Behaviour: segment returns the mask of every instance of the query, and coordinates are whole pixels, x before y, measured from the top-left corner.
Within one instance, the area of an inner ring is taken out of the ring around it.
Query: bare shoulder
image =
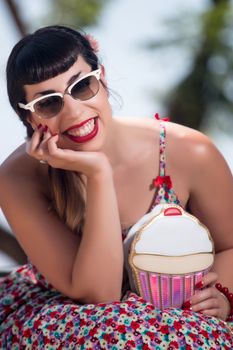
[[[170,155],[176,158],[178,162],[180,161],[184,164],[189,165],[193,170],[196,166],[200,171],[200,166],[202,167],[206,165],[212,165],[216,166],[216,162],[220,162],[220,164],[226,163],[223,156],[215,145],[213,141],[206,135],[199,131],[177,124],[170,122],[166,124],[167,137],[167,141]]]
[[[195,153],[199,151],[205,152],[210,147],[214,146],[213,141],[212,143],[211,139],[201,132],[191,128],[181,125],[175,123],[169,122],[170,123],[166,123],[166,128],[168,137],[168,141],[175,143],[178,147],[184,146],[187,147]]]
[[[138,118],[128,117],[121,117],[119,118],[114,118],[118,121],[117,122],[123,129],[129,139],[132,137],[134,139],[142,142],[146,140],[150,142],[153,140],[154,144],[154,140],[159,138],[160,124],[157,120],[150,118],[142,117]]]
[[[185,165],[194,169],[203,165],[212,163],[216,166],[216,161],[222,163],[226,163],[223,156],[209,137],[201,132],[185,126],[170,122],[164,122],[165,124],[167,137],[166,138],[166,151],[168,164],[172,164],[175,162],[177,166],[181,165],[183,169],[184,165]],[[126,126],[126,132],[128,137],[132,136],[134,138],[139,141],[140,140],[145,144],[150,145],[154,144],[158,141],[161,127],[160,126],[160,121],[150,118],[133,118],[118,118],[118,120],[122,125]]]

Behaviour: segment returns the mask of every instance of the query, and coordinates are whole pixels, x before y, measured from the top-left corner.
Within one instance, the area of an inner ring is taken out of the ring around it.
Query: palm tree
[[[196,26],[200,25],[200,33],[197,35],[195,43],[199,42],[198,49],[194,44],[193,57],[190,71],[187,74],[166,96],[164,100],[167,109],[167,113],[172,121],[197,129],[203,128],[213,122],[221,123],[221,127],[228,131],[232,130],[233,100],[233,47],[231,38],[233,31],[233,6],[229,0],[212,0],[209,8],[201,15],[196,20]],[[178,36],[173,40],[165,42],[157,41],[150,43],[150,48],[156,49],[176,44],[187,45],[193,44],[193,37],[187,37],[188,20],[192,18],[186,17],[186,26],[181,31],[177,30]],[[173,29],[174,33],[182,19],[179,17],[177,21],[172,21],[177,25]]]
[[[22,18],[21,17],[19,10],[15,2],[16,1],[10,0],[4,0],[9,10],[10,14],[11,15],[18,30],[21,35],[24,36],[26,32],[26,26]]]

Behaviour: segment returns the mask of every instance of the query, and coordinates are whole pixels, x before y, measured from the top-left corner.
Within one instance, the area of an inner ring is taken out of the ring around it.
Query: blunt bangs
[[[47,40],[43,41],[37,38],[28,45],[22,49],[17,58],[15,66],[15,73],[16,79],[24,85],[29,84],[33,84],[38,83],[51,78],[68,70],[76,61],[80,53],[80,49],[77,42],[75,46],[74,43],[66,39],[62,44],[60,39],[55,40],[53,35],[53,40],[49,46],[46,42]]]

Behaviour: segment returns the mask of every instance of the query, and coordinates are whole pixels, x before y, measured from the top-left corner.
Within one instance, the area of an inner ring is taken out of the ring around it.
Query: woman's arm
[[[106,172],[88,180],[87,185],[87,195],[86,222],[84,227],[82,240],[77,254],[75,260],[72,275],[72,284],[75,291],[79,286],[79,279],[85,281],[85,287],[83,291],[84,300],[103,301],[119,300],[121,295],[121,290],[123,274],[123,252],[120,222],[116,197],[112,175],[110,170],[110,173]],[[96,291],[92,286],[96,286]]]
[[[226,162],[220,153],[207,137],[197,133],[196,138],[193,143],[187,150],[192,161],[189,164],[191,172],[190,192],[189,207],[195,216],[208,227],[213,238],[215,246],[215,262],[212,270],[217,273],[217,280],[224,286],[228,287],[230,291],[233,291],[233,270],[228,267],[233,266],[233,217],[232,213],[233,209],[233,180],[231,172]],[[198,293],[192,300],[194,312],[202,310],[211,315],[216,315],[224,318],[223,313],[230,309],[228,304],[226,307],[226,301],[219,292],[212,288],[211,290],[205,290],[202,294]],[[201,297],[212,299],[213,303],[207,301],[204,303],[200,301]],[[211,278],[211,284],[214,284],[215,278]],[[208,277],[204,283],[208,285]]]
[[[87,185],[87,203],[86,222],[81,240],[63,224],[56,214],[48,211],[49,204],[40,186],[33,177],[20,176],[20,171],[15,171],[13,166],[3,165],[0,172],[0,205],[14,233],[30,260],[55,288],[70,297],[90,303],[119,300],[122,280],[123,259],[120,224],[114,186],[111,171],[106,161],[102,162],[100,159],[103,171],[99,172],[97,176],[90,176]]]
[[[199,218],[209,229],[214,241],[216,254],[215,261],[214,270],[218,273],[220,282],[233,290],[233,271],[229,271],[228,267],[233,260],[233,178],[230,170],[223,157],[211,142],[207,138],[203,137],[204,141],[203,145],[195,153],[195,157],[191,159],[196,162],[192,177],[192,185],[189,206],[193,214]]]

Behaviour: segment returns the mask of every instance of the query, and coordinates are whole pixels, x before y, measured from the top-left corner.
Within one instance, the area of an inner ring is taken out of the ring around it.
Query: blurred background
[[[0,26],[1,40],[0,63],[0,116],[1,120],[0,137],[0,163],[23,141],[26,133],[9,105],[6,92],[5,69],[7,58],[14,44],[24,35],[44,25],[61,24],[83,29],[94,36],[99,41],[101,62],[105,65],[110,89],[114,92],[111,101],[115,115],[153,118],[157,111],[162,117],[169,116],[171,120],[200,130],[209,135],[225,157],[231,169],[233,169],[233,142],[232,138],[233,124],[233,3],[229,0],[197,0],[193,1],[177,0],[156,1],[152,0],[44,0],[37,1],[24,0],[1,0],[0,5]],[[16,241],[2,213],[0,211],[0,273],[8,270],[26,261],[25,256]]]

